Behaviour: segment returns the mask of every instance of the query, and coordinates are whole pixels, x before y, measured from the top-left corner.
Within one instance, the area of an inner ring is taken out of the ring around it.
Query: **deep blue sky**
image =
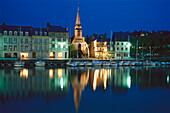
[[[120,31],[124,31],[143,30],[149,30],[149,31],[153,30],[157,31],[158,30],[170,30],[170,0],[80,0],[80,17],[83,29],[83,36],[90,35],[94,33],[100,34],[105,32],[110,34],[111,29],[113,32]],[[45,28],[48,21],[53,25],[57,25],[65,27],[67,26],[71,28],[71,32],[72,36],[76,19],[77,5],[77,0],[0,0],[0,25],[4,22],[9,25],[31,25],[34,27],[40,27],[41,23]]]

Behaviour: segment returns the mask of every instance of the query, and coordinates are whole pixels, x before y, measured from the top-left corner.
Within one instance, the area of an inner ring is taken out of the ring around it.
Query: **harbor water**
[[[54,112],[92,112],[90,113],[99,112],[105,113],[108,112],[170,112],[170,85],[169,81],[170,67],[121,67],[113,68],[95,67],[97,68],[89,67],[73,67],[49,68],[42,67],[28,68],[0,68],[0,112]]]

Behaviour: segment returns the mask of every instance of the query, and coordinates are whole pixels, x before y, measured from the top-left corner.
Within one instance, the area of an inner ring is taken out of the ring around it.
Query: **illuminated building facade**
[[[94,39],[95,40],[91,42],[90,53],[91,53],[91,57],[96,58],[102,59],[106,59],[108,56],[108,47],[107,42],[108,44],[108,39],[107,38],[103,38],[103,35],[100,35],[100,36]]]
[[[4,23],[3,23],[0,30],[2,34],[0,37],[0,57],[5,58],[28,58],[32,57],[31,52],[31,26],[11,26],[7,25]]]
[[[80,46],[82,52],[84,53],[82,54],[88,54],[89,57],[89,50],[88,45],[85,41],[85,37],[82,37],[82,27],[80,22],[79,7],[78,5],[77,18],[76,19],[76,23],[74,31],[74,38],[72,43],[75,47],[77,51],[79,48],[78,48],[80,44],[81,48]]]
[[[115,44],[114,48],[115,46],[115,51],[114,58],[119,59],[123,59],[130,58],[130,45],[131,47],[130,41],[130,37],[129,33],[125,32],[127,33],[121,32],[115,32],[113,35],[113,40]]]
[[[19,58],[19,54],[20,56],[20,58],[68,58],[69,51],[68,49],[68,45],[69,33],[67,28],[64,28],[60,26],[50,26],[49,22],[48,24],[47,22],[47,28],[32,28],[32,26],[14,26],[6,25],[4,22],[1,27],[0,25],[0,57],[3,58]]]

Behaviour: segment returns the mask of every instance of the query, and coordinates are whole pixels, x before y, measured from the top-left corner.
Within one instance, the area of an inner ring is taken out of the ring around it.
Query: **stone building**
[[[50,26],[49,22],[47,25],[47,28],[32,28],[32,26],[14,26],[6,25],[4,22],[1,27],[0,25],[0,57],[3,58],[68,58],[69,51],[68,46],[69,33],[67,28],[64,28],[60,26]]]

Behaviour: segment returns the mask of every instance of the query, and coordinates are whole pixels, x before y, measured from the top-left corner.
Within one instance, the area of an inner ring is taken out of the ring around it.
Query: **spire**
[[[78,1],[78,5],[77,16],[76,21],[76,25],[80,25],[81,24],[80,21],[79,8],[79,3]]]

